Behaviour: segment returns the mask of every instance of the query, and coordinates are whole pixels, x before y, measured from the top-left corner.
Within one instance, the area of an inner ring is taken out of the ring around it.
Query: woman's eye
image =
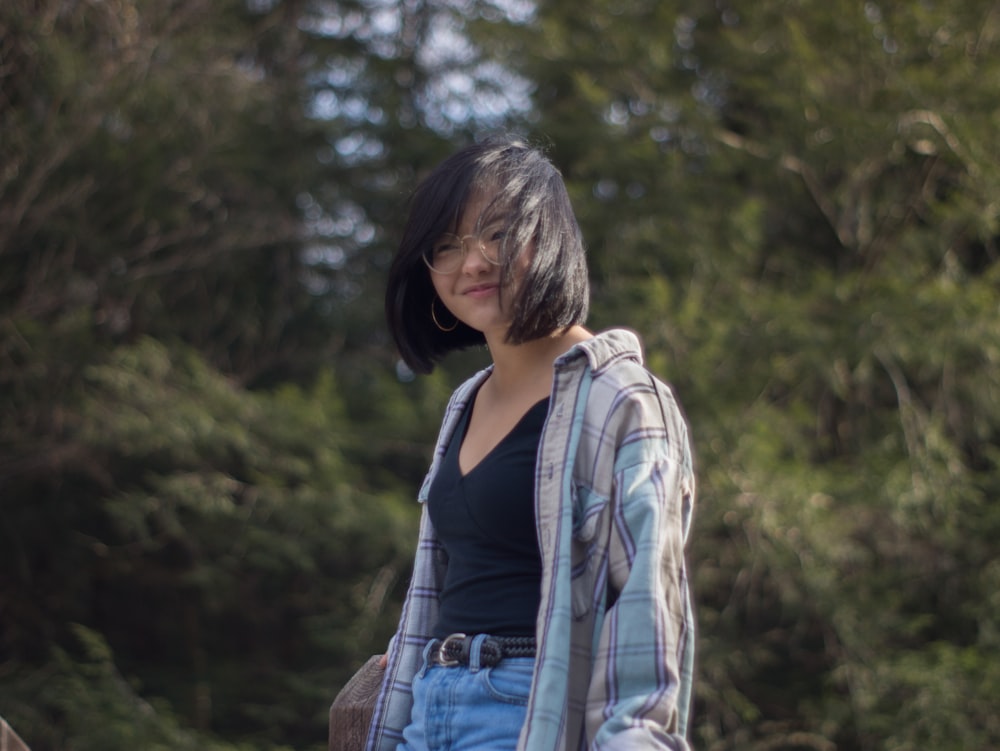
[[[434,256],[445,256],[459,251],[461,246],[453,242],[443,242],[436,244],[433,248],[433,252]]]
[[[501,243],[507,233],[504,227],[490,228],[483,234],[487,242],[494,243]]]

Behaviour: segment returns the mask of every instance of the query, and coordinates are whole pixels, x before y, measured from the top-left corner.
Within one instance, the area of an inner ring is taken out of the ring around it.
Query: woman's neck
[[[494,365],[493,371],[489,379],[489,389],[494,399],[501,401],[511,401],[526,397],[543,398],[551,390],[553,362],[578,343],[592,337],[591,333],[582,326],[574,326],[549,336],[516,345],[503,342],[488,342]]]

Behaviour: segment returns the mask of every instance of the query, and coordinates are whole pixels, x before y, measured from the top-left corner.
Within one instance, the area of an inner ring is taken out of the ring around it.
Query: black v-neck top
[[[457,632],[469,634],[484,633],[503,636],[533,636],[540,599],[541,562],[536,531],[534,503],[535,474],[537,451],[549,404],[547,398],[533,406],[502,441],[463,477],[459,464],[459,450],[466,434],[472,406],[466,407],[429,491],[428,508],[435,530],[448,555],[447,571],[440,599],[440,616],[434,634],[438,639]]]

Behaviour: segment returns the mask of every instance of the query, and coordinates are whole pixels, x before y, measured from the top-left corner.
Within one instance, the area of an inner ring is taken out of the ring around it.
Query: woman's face
[[[502,269],[499,262],[500,234],[507,223],[502,218],[482,227],[477,227],[480,216],[489,204],[491,196],[477,193],[470,198],[461,215],[453,236],[437,241],[433,257],[443,259],[442,267],[455,266],[454,270],[444,273],[430,271],[431,281],[440,300],[454,316],[470,327],[483,333],[487,338],[498,337],[498,341],[504,338],[511,322],[510,303],[531,259],[530,252],[522,253],[515,269],[514,285],[502,289]]]

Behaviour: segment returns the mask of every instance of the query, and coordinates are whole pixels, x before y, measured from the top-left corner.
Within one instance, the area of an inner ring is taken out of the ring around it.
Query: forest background
[[[382,288],[411,187],[431,165],[478,134],[513,129],[543,145],[566,176],[587,241],[594,289],[592,329],[627,324],[642,335],[650,368],[674,385],[693,428],[700,498],[689,553],[701,630],[692,741],[699,750],[1000,749],[1000,507],[1000,145],[1000,2],[923,0],[401,0],[4,0],[0,6],[0,712],[36,751],[324,749],[328,706],[340,685],[368,654],[382,650],[397,616],[415,537],[416,496],[448,392],[485,353],[456,355],[430,377],[415,377],[399,364],[382,318]]]

